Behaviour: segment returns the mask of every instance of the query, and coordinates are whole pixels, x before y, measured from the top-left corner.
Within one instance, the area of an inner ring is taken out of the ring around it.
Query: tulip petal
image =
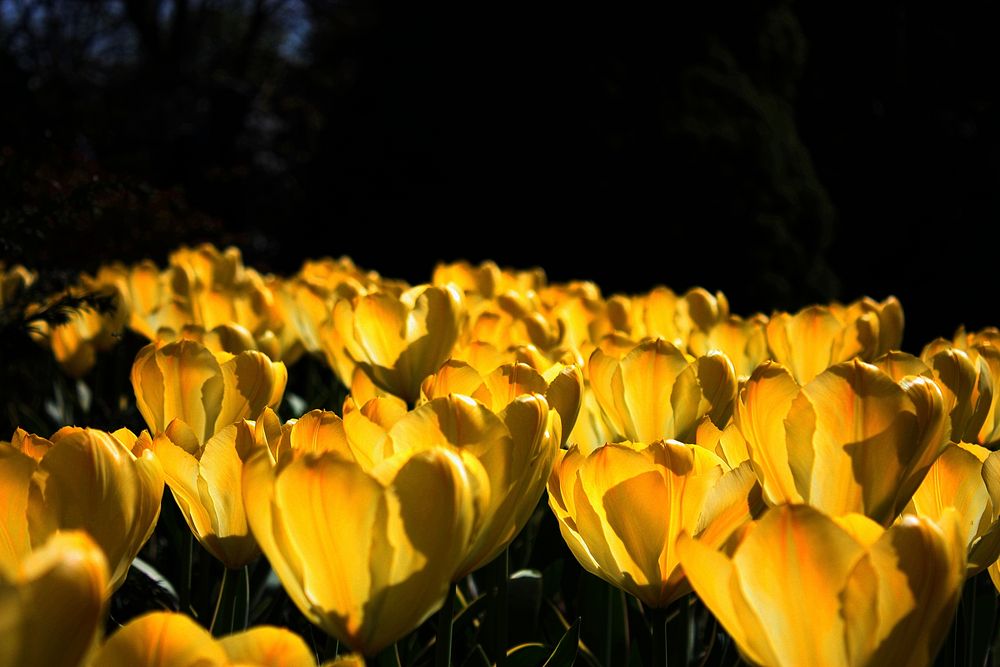
[[[187,616],[179,613],[152,612],[132,620],[112,635],[97,654],[93,664],[98,667],[223,667],[228,661],[226,653],[210,634]]]
[[[6,572],[11,573],[16,571],[19,563],[30,553],[31,547],[27,515],[30,483],[37,464],[32,458],[21,453],[12,447],[0,443],[0,578]]]
[[[217,641],[231,662],[250,664],[260,667],[316,667],[314,656],[301,637],[286,629],[268,626],[257,626],[246,631],[223,637]]]
[[[840,612],[839,596],[857,562],[865,553],[863,548],[828,517],[807,506],[775,506],[759,521],[750,538],[743,540],[732,561],[740,575],[740,589],[748,604],[760,613],[762,630],[783,665],[793,666],[845,664],[846,660],[844,641],[844,622]]]
[[[0,572],[0,635],[3,639],[0,655],[0,664],[11,667],[26,665],[79,665],[92,647],[103,621],[106,592],[108,588],[108,570],[102,551],[84,532],[69,531],[55,535],[39,549],[27,557],[16,579],[9,585]]]
[[[761,481],[765,498],[768,504],[774,505],[786,502],[802,502],[803,498],[793,477],[787,448],[785,420],[794,399],[798,396],[800,389],[788,370],[777,364],[766,362],[757,368],[741,391],[736,411],[735,422],[746,441],[749,456]]]

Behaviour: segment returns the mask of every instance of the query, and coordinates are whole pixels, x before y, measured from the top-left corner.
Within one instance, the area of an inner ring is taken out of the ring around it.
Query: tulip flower
[[[933,464],[924,480],[912,498],[908,511],[940,522],[945,512],[954,511],[959,521],[959,527],[963,530],[968,553],[968,567],[970,576],[980,572],[1000,557],[1000,452],[992,452],[977,445],[959,443],[949,445]]]
[[[183,321],[166,324],[175,328],[189,324],[198,325],[207,330],[229,323],[238,323],[257,337],[281,324],[272,320],[273,295],[257,272],[244,266],[239,250],[233,246],[221,252],[207,243],[193,249],[184,247],[171,254],[169,261],[169,283],[172,299],[183,315]]]
[[[243,470],[243,498],[252,530],[289,595],[306,618],[357,651],[371,656],[417,627],[441,606],[474,534],[481,494],[489,492],[484,473],[475,458],[446,447],[435,446],[391,457],[368,470],[337,448],[322,450],[323,442],[313,442],[319,445],[310,452],[288,447],[275,461],[269,447],[257,447]]]
[[[248,525],[242,501],[242,465],[254,446],[254,431],[244,420],[223,428],[202,445],[192,430],[182,420],[175,420],[148,445],[162,464],[166,482],[191,531],[202,545],[228,568],[234,570],[244,567],[258,556],[260,552]]]
[[[982,415],[982,422],[978,432],[964,439],[968,441],[974,441],[991,448],[1000,442],[1000,331],[994,328],[989,328],[977,333],[967,334],[961,327],[954,337],[954,343],[939,339],[927,345],[920,356],[923,360],[937,359],[940,355],[960,351],[965,354],[975,369],[975,381],[971,383],[976,405],[975,413],[977,417]]]
[[[484,261],[477,268],[464,260],[450,264],[439,263],[434,270],[432,284],[439,287],[452,283],[461,288],[467,297],[490,299],[507,292],[523,295],[538,291],[546,285],[545,271],[537,267],[527,270],[500,269],[493,261]]]
[[[262,667],[317,667],[311,651],[302,639],[288,630],[267,626],[262,626],[216,639],[186,615],[166,612],[151,612],[134,619],[116,631],[102,646],[92,662],[93,667],[227,667],[231,665],[252,665]]]
[[[697,286],[680,296],[675,295],[672,291],[664,287],[652,289],[644,299],[643,310],[644,330],[641,335],[645,337],[665,339],[685,347],[693,331],[707,332],[729,316],[729,306],[725,295],[719,291],[714,295]]]
[[[694,330],[687,341],[688,351],[697,356],[703,356],[713,351],[723,352],[733,364],[738,379],[747,378],[759,364],[768,358],[768,352],[765,332],[768,319],[762,315],[756,315],[747,319],[731,316],[714,324],[706,331]]]
[[[110,567],[109,593],[118,588],[124,580],[132,562],[152,533],[159,515],[164,479],[163,469],[154,454],[146,451],[150,437],[145,432],[138,437],[124,428],[113,433],[75,427],[64,427],[47,440],[18,429],[10,444],[0,443],[0,479],[4,483],[5,529],[11,541],[8,549],[0,549],[0,561],[15,562],[56,532],[77,529],[86,531],[103,552]]]
[[[16,569],[0,567],[0,667],[20,667],[42,665],[75,667],[83,664],[104,621],[105,599],[108,582],[107,564],[101,549],[83,532],[70,531],[56,534],[27,557]]]
[[[858,512],[886,526],[902,511],[947,442],[947,417],[943,409],[941,393],[932,380],[913,375],[898,383],[875,366],[856,360],[832,366],[802,388],[786,368],[773,362],[764,362],[740,389],[734,420],[747,443],[748,455],[761,482],[767,504],[808,503],[833,516]]]
[[[426,400],[445,397],[450,394],[462,394],[471,396],[490,408],[495,413],[499,413],[517,397],[526,394],[542,394],[550,407],[559,413],[563,435],[561,445],[565,444],[578,416],[584,387],[582,374],[578,366],[572,365],[554,364],[542,374],[525,363],[503,364],[488,374],[482,375],[470,364],[460,361],[450,360],[423,382],[421,392]]]
[[[919,666],[931,664],[951,624],[965,577],[965,539],[953,516],[943,517],[940,524],[908,514],[886,530],[858,514],[835,520],[810,507],[799,505],[773,507],[749,530],[730,556],[684,534],[677,541],[678,556],[692,588],[735,641],[743,658],[751,664],[773,667],[882,666]]]
[[[690,591],[673,544],[682,531],[692,532],[712,550],[723,546],[738,528],[750,520],[759,503],[759,487],[748,463],[733,470],[707,449],[674,441],[658,441],[648,444],[626,442],[606,445],[585,456],[576,446],[561,451],[548,482],[549,505],[558,520],[562,536],[583,568],[629,593],[653,608],[664,608]]]
[[[530,345],[544,351],[554,351],[562,345],[565,330],[557,320],[550,320],[539,310],[540,306],[532,293],[529,297],[513,293],[507,293],[490,300],[477,302],[469,308],[469,324],[460,342],[487,342],[502,350],[523,345]]]
[[[720,428],[725,425],[731,413],[736,387],[735,371],[725,355],[714,352],[695,360],[690,358],[675,346],[661,339],[642,342],[620,359],[598,348],[591,355],[588,366],[590,387],[614,432],[622,438],[636,442],[675,438],[693,440],[698,422],[707,413]]]
[[[934,381],[941,392],[944,410],[949,416],[951,442],[975,442],[988,416],[992,399],[990,372],[985,360],[979,359],[974,360],[960,349],[948,348],[929,354],[926,349],[923,359],[898,351],[889,353],[875,360],[874,364],[887,373],[898,383],[909,375],[926,377]]]
[[[893,296],[881,304],[866,298],[845,306],[810,306],[793,315],[782,312],[775,313],[767,323],[766,335],[771,357],[787,368],[799,383],[805,384],[832,365],[858,357],[868,362],[900,346],[902,336],[903,318],[901,306]]]
[[[330,364],[345,385],[349,383],[355,366],[360,366],[376,385],[412,404],[419,396],[420,383],[448,358],[459,336],[465,311],[463,297],[455,286],[437,287],[424,285],[410,289],[398,296],[383,292],[370,293],[351,300],[343,298],[336,303],[330,320],[321,332],[322,344]]]
[[[176,417],[187,423],[201,443],[205,443],[219,430],[242,419],[255,417],[266,407],[276,407],[282,397],[287,379],[287,370],[282,362],[273,362],[261,352],[247,351],[238,354],[214,353],[198,342],[187,340],[179,340],[170,343],[154,342],[140,350],[132,367],[131,378],[139,410],[153,434],[161,434]]]

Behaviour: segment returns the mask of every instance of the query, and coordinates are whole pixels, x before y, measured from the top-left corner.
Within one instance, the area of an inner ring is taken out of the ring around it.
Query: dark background
[[[488,259],[515,266],[543,265],[552,280],[592,279],[609,293],[643,291],[656,284],[724,290],[735,313],[799,308],[810,302],[896,294],[905,305],[909,351],[963,323],[973,328],[1000,324],[994,231],[1000,213],[997,18],[995,3],[728,2],[668,3],[408,2],[368,0],[0,0],[0,258],[46,270],[92,269],[102,261],[151,257],[162,264],[176,243],[206,240],[240,245],[248,262],[264,270],[293,272],[305,257],[348,254],[361,266],[415,282],[426,280],[437,260]]]

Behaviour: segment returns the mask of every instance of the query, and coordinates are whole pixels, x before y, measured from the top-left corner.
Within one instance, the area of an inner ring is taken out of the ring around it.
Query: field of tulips
[[[44,379],[44,398],[16,392],[3,408],[16,428],[0,446],[0,666],[391,665],[546,667],[719,666],[1000,665],[997,601],[1000,564],[1000,330],[991,329],[930,341],[916,354],[900,351],[904,313],[896,298],[815,305],[794,313],[733,315],[724,294],[699,289],[606,296],[592,283],[549,284],[542,269],[521,271],[461,262],[436,267],[427,284],[413,286],[358,268],[348,258],[307,261],[294,277],[264,275],[243,264],[239,250],[204,246],[174,250],[167,265],[110,263],[59,292],[45,291],[30,268],[0,265],[0,312],[5,326],[18,324],[50,363],[31,371]]]

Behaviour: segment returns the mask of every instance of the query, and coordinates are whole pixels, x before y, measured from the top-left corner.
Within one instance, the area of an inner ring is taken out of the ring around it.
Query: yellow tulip
[[[44,665],[73,667],[83,664],[103,624],[108,576],[107,565],[102,551],[82,532],[70,531],[54,535],[12,571],[0,565],[0,667],[23,667],[31,665]]]
[[[620,359],[598,348],[591,355],[588,366],[590,386],[612,429],[620,438],[636,442],[649,442],[660,439],[693,440],[698,422],[707,413],[720,428],[725,425],[731,414],[736,388],[735,372],[731,363],[724,354],[714,352],[697,359],[690,358],[675,346],[661,339],[642,342]]]
[[[1000,452],[992,452],[975,444],[950,444],[933,464],[924,480],[912,498],[909,511],[939,522],[946,511],[954,511],[964,532],[968,554],[968,566],[970,576],[983,570],[1000,557]]]
[[[925,357],[921,359],[899,351],[887,353],[873,363],[898,382],[910,375],[928,377],[936,383],[942,395],[944,409],[950,419],[950,437],[953,442],[975,442],[989,413],[992,397],[990,370],[983,359],[974,360],[960,349],[946,348],[929,354],[925,348]]]
[[[355,366],[360,366],[377,386],[412,403],[419,397],[420,383],[449,357],[460,333],[465,312],[462,294],[455,286],[437,287],[423,285],[411,289],[398,296],[383,292],[370,293],[353,299],[342,299],[337,302],[330,319],[321,331],[321,343],[331,366],[345,385],[349,384]]]
[[[138,408],[153,434],[160,434],[175,417],[181,419],[193,430],[200,443],[205,443],[218,431],[242,419],[255,417],[266,407],[276,407],[281,400],[287,380],[287,372],[284,363],[272,361],[261,352],[247,351],[237,354],[215,353],[196,341],[182,340],[166,343],[154,342],[140,350],[132,367],[131,378]]]
[[[707,332],[729,316],[729,306],[725,295],[719,291],[714,295],[699,287],[693,288],[679,297],[664,286],[652,290],[644,297],[643,310],[644,330],[639,334],[643,337],[660,338],[671,341],[680,346],[686,346],[691,334],[695,332]]]
[[[175,420],[148,445],[162,464],[166,482],[191,531],[202,545],[229,569],[240,569],[261,554],[248,525],[242,501],[242,465],[254,446],[254,430],[243,420],[223,428],[202,444],[192,430],[182,421]]]
[[[767,504],[808,503],[833,516],[858,512],[886,526],[902,511],[947,442],[948,420],[943,408],[941,394],[934,382],[924,377],[911,376],[898,383],[875,366],[856,360],[833,366],[801,388],[786,368],[773,362],[764,362],[740,389],[734,420],[747,443],[749,457],[762,484]]]
[[[272,320],[273,295],[258,272],[244,266],[239,250],[233,246],[221,252],[208,243],[194,248],[181,247],[169,257],[169,283],[173,301],[180,310],[184,321],[162,323],[177,329],[186,324],[198,325],[208,330],[224,324],[235,323],[245,327],[256,337],[277,327],[278,323]]]
[[[0,262],[0,307],[8,307],[17,300],[25,289],[32,284],[37,278],[37,274],[20,265],[15,265],[7,269],[3,262]]]
[[[925,360],[938,358],[942,354],[960,351],[965,354],[975,369],[975,380],[973,384],[972,391],[976,405],[975,412],[977,417],[982,415],[982,423],[978,432],[964,439],[992,448],[1000,442],[1000,332],[995,328],[988,328],[979,332],[967,334],[961,327],[954,337],[954,343],[939,339],[927,345],[920,356]]]
[[[118,588],[124,580],[132,562],[152,533],[159,515],[164,479],[162,465],[151,452],[145,452],[150,437],[145,432],[137,437],[125,428],[112,433],[75,427],[63,427],[48,440],[18,430],[9,444],[0,443],[0,478],[4,485],[4,499],[0,504],[6,510],[4,519],[10,540],[8,549],[0,549],[0,561],[12,562],[25,557],[31,547],[37,547],[59,530],[85,530],[101,548],[111,569],[109,592]],[[30,546],[23,541],[28,537]]]
[[[477,498],[484,491],[478,484],[485,477],[474,458],[445,447],[434,447],[392,457],[368,470],[337,448],[323,450],[324,443],[306,439],[319,447],[310,451],[289,447],[273,460],[270,447],[257,447],[243,469],[243,498],[252,530],[289,595],[307,619],[357,651],[371,656],[417,627],[441,606],[475,531]]]
[[[545,271],[538,267],[527,270],[500,269],[493,261],[484,261],[477,268],[464,260],[450,264],[440,263],[434,268],[432,284],[442,287],[452,282],[461,289],[467,297],[489,299],[508,292],[523,295],[541,290],[546,284]]]
[[[901,306],[893,296],[880,303],[866,298],[845,306],[834,304],[830,306],[811,306],[793,314],[777,312],[768,321],[766,332],[767,342],[773,359],[785,366],[799,383],[805,384],[832,365],[858,357],[868,362],[900,346],[902,336],[903,318]]]
[[[725,354],[733,364],[738,379],[747,378],[759,364],[768,358],[766,335],[767,318],[761,314],[745,319],[735,316],[718,321],[705,332],[698,330],[692,331],[687,343],[689,351],[696,356],[703,356],[713,351],[719,351]]]
[[[627,591],[651,607],[663,608],[690,591],[673,545],[681,531],[693,532],[713,550],[724,545],[733,533],[750,519],[759,502],[759,489],[749,463],[733,470],[710,451],[694,445],[686,445],[673,441],[657,441],[647,445],[629,442],[606,445],[585,456],[576,446],[561,452],[548,482],[549,506],[557,518],[562,536],[584,569]]]
[[[561,444],[565,443],[576,422],[580,409],[584,386],[582,373],[576,365],[553,364],[543,374],[524,363],[502,364],[487,374],[481,374],[470,364],[460,361],[450,360],[422,383],[421,396],[426,400],[445,397],[450,394],[462,394],[471,396],[490,408],[495,413],[500,413],[513,399],[525,394],[539,394],[544,396],[550,407],[559,413],[563,436]]]
[[[429,401],[395,422],[387,432],[396,451],[419,449],[446,443],[472,455],[481,463],[489,480],[490,500],[484,511],[484,517],[457,571],[456,579],[477,569],[497,557],[513,540],[528,521],[542,494],[561,440],[561,426],[558,414],[541,394],[522,394],[513,399],[497,414],[471,397],[454,394]]]
[[[316,663],[312,653],[301,638],[288,630],[267,626],[260,626],[216,640],[205,630],[186,615],[166,612],[151,612],[132,620],[115,632],[102,646],[91,664],[95,667],[228,667],[238,665],[261,667],[315,667]]]
[[[837,521],[806,505],[772,507],[749,531],[730,556],[684,534],[677,540],[677,550],[685,573],[696,593],[736,642],[742,656],[752,664],[776,667],[883,666],[919,666],[931,664],[951,624],[965,577],[965,543],[953,516],[943,517],[940,525],[908,514],[886,530],[857,514]]]
[[[469,323],[460,343],[487,342],[499,349],[506,349],[523,345],[531,345],[545,352],[557,350],[563,342],[565,330],[558,321],[549,320],[539,309],[537,298],[532,293],[529,297],[513,293],[507,293],[490,300],[481,301],[471,305],[469,309]]]

